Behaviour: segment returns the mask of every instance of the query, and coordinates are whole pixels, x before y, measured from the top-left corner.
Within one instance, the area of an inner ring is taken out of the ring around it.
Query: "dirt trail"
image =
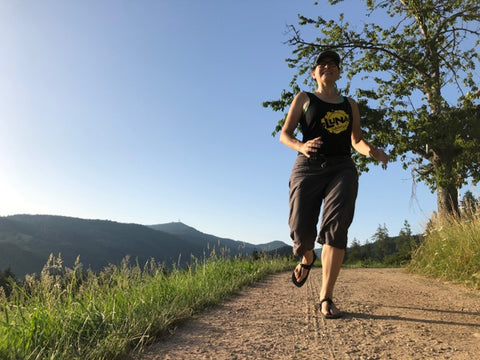
[[[205,312],[180,326],[173,335],[150,347],[146,353],[131,358],[136,360],[179,359],[327,359],[331,360],[354,359],[440,359],[469,360],[480,359],[480,292],[406,273],[400,269],[342,269],[336,288],[335,301],[338,307],[347,313],[342,319],[325,320],[314,307],[320,300],[321,268],[314,268],[306,284],[298,290],[291,282],[289,273],[276,274],[243,291],[237,296]]]

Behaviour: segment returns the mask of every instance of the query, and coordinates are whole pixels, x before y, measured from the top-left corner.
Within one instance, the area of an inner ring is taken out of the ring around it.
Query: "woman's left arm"
[[[352,127],[351,142],[354,149],[362,155],[369,156],[378,161],[382,162],[382,166],[386,168],[388,161],[388,157],[382,149],[379,149],[367,143],[363,138],[363,137],[360,125],[360,116],[357,104],[352,98],[348,98],[352,109],[353,121]]]

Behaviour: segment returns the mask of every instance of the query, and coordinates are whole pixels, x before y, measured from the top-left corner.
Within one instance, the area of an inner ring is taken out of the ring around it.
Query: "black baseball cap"
[[[323,59],[328,58],[332,59],[336,64],[338,66],[339,66],[341,61],[340,57],[338,53],[332,50],[327,50],[325,51],[324,51],[319,54],[318,55],[315,60],[312,67],[315,68]]]

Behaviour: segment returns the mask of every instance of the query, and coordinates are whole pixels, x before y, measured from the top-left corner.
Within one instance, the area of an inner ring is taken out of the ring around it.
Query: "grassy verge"
[[[474,288],[480,289],[480,215],[477,208],[476,211],[471,211],[460,216],[445,218],[447,219],[432,219],[422,244],[413,256],[412,260],[407,268],[413,272],[435,277],[441,279],[461,283]]]
[[[166,271],[163,266],[151,262],[144,267],[130,266],[126,262],[121,266],[112,266],[100,273],[82,272],[79,264],[73,269],[64,268],[59,258],[51,257],[38,279],[27,278],[23,287],[16,286],[9,298],[0,299],[0,359],[77,359],[88,360],[115,359],[135,348],[139,348],[172,329],[175,324],[197,312],[233,294],[241,288],[262,278],[269,274],[292,268],[292,263],[286,260],[262,258],[258,260],[219,258],[214,256],[203,261],[197,261],[187,270]]]

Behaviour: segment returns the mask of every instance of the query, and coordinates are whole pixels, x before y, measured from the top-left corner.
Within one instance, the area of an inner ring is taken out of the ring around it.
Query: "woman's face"
[[[333,59],[327,57],[321,60],[312,72],[312,77],[318,82],[330,82],[338,80],[340,74],[340,70],[339,68]]]

